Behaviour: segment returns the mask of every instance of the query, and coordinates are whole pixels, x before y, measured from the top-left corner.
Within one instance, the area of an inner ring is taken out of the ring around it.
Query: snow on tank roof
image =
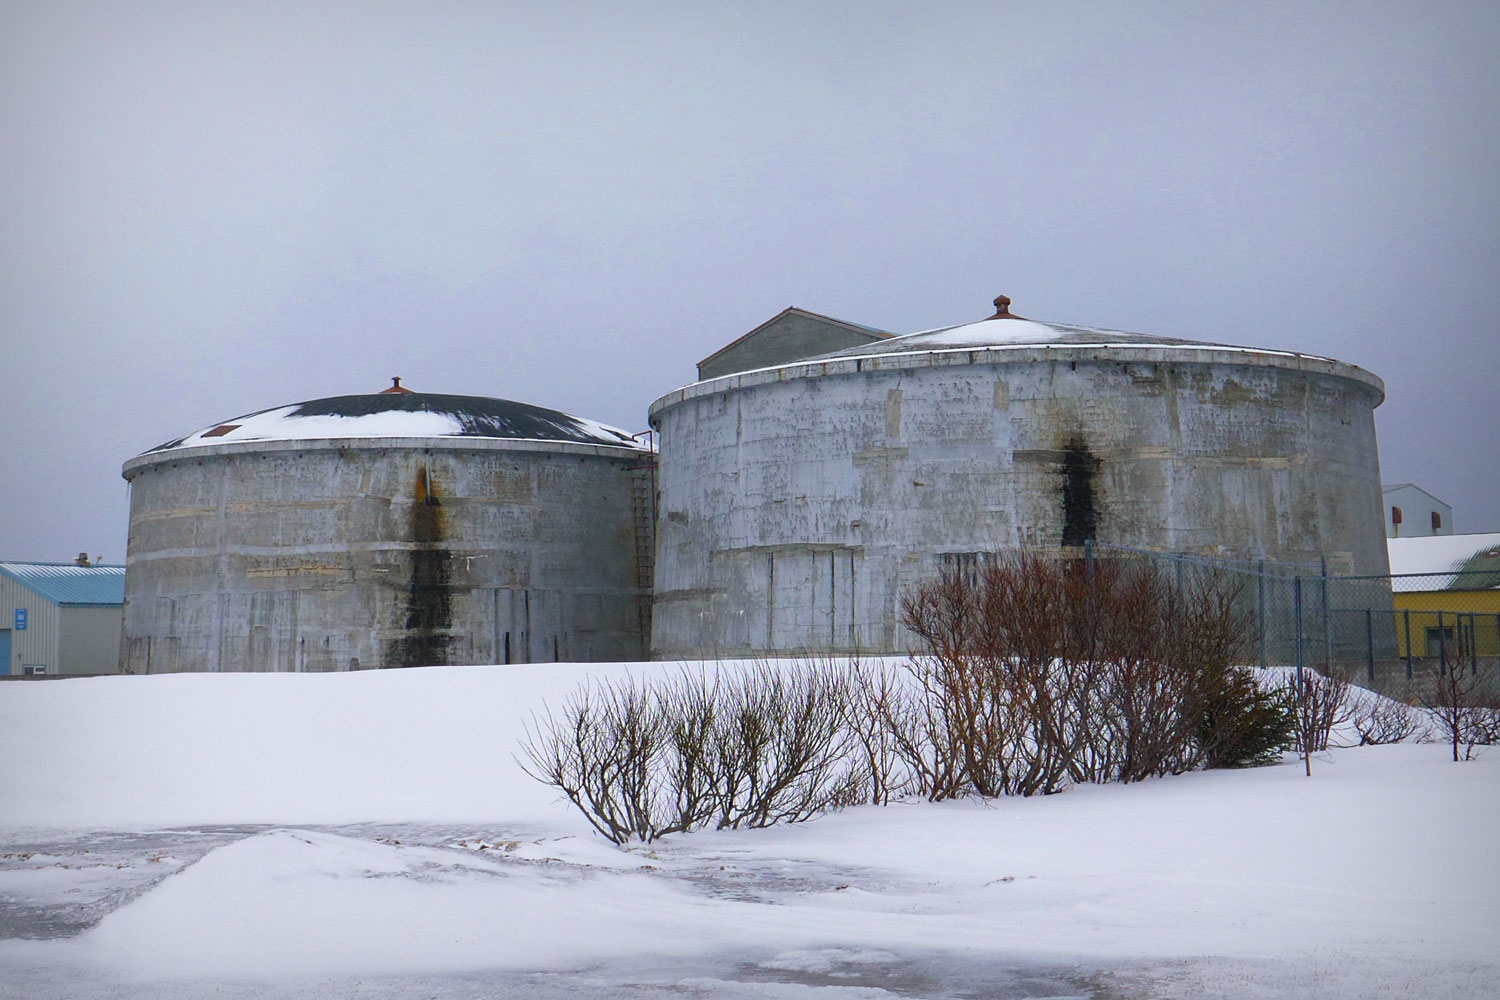
[[[1010,299],[1003,295],[994,300],[996,314],[984,320],[903,335],[835,351],[700,381],[658,398],[649,409],[654,424],[658,412],[683,401],[724,390],[725,385],[740,388],[766,383],[863,371],[862,362],[869,359],[873,371],[952,364],[1003,363],[1010,360],[1035,361],[1038,357],[1128,361],[1137,356],[1150,361],[1236,363],[1241,356],[1247,364],[1321,373],[1359,382],[1374,394],[1376,407],[1384,400],[1384,384],[1376,375],[1337,359],[1289,350],[1249,347],[1031,320],[1009,312]]]
[[[242,442],[320,439],[466,437],[553,441],[645,449],[628,432],[601,423],[540,406],[497,398],[402,391],[336,396],[259,411],[218,423],[151,449],[145,455],[182,448]]]
[[[981,349],[995,347],[1056,346],[1118,346],[1209,348],[1217,350],[1247,350],[1246,348],[1208,342],[1161,337],[1108,329],[1050,323],[1006,316],[910,334],[826,354],[808,360],[812,361],[937,350]]]

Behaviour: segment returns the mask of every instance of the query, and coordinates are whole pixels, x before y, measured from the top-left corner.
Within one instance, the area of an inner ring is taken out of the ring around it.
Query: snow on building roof
[[[1500,588],[1500,532],[1392,538],[1387,540],[1390,568],[1392,575],[1425,574],[1393,580],[1393,589],[1398,592],[1492,589]]]
[[[85,567],[74,563],[2,562],[0,572],[52,602],[64,606],[101,606],[124,605],[125,567],[98,565]]]
[[[540,406],[498,398],[403,391],[336,396],[259,411],[215,424],[148,450],[147,455],[187,447],[240,442],[318,439],[470,437],[567,442],[644,449],[628,432],[598,422]]]

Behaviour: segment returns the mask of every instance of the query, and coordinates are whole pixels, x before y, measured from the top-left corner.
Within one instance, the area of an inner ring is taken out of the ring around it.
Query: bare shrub
[[[558,714],[547,712],[530,720],[522,746],[523,768],[534,778],[558,788],[583,813],[598,832],[616,844],[637,838],[647,842],[671,825],[663,797],[659,762],[667,743],[668,726],[657,697],[643,686],[627,682],[582,688],[568,699]]]
[[[1350,685],[1346,675],[1337,672],[1330,676],[1309,668],[1287,673],[1280,683],[1295,708],[1296,721],[1293,748],[1302,758],[1310,774],[1310,754],[1327,751],[1334,728],[1347,720],[1350,712],[1347,702]]]
[[[989,565],[977,580],[954,572],[903,594],[902,622],[925,643],[926,653],[913,657],[908,666],[917,693],[895,722],[904,759],[913,770],[924,795],[935,800],[965,795],[1037,794],[1058,791],[1067,784],[1069,756],[1065,748],[1074,730],[1068,725],[1074,661],[1057,657],[1065,632],[1066,602],[1052,563],[1025,556],[1021,562]]]
[[[855,744],[844,724],[847,678],[830,667],[790,669],[762,664],[723,685],[719,723],[713,735],[719,828],[756,827],[804,820],[822,811],[859,801],[859,775],[845,764]]]
[[[1100,650],[1105,667],[1101,677],[1103,734],[1119,758],[1112,770],[1106,769],[1091,779],[1131,781],[1187,770],[1222,759],[1232,722],[1243,709],[1241,701],[1254,698],[1234,672],[1248,633],[1244,618],[1235,609],[1236,590],[1222,577],[1205,575],[1184,586],[1175,585],[1159,572],[1134,565],[1103,588],[1108,630]],[[1211,753],[1206,737],[1223,744]],[[1204,726],[1211,717],[1218,728]]]
[[[718,805],[719,779],[716,771],[715,738],[720,722],[721,699],[717,675],[711,678],[702,672],[691,673],[685,670],[677,678],[660,681],[656,687],[657,701],[667,731],[668,749],[660,764],[661,778],[671,795],[672,809],[653,836],[696,829],[710,821]]]
[[[883,671],[875,678],[861,676],[858,701],[877,713],[876,726],[881,747],[888,747],[892,766],[887,786],[893,792],[897,787],[937,802],[971,792],[968,762],[974,755],[966,751],[965,734],[980,728],[961,707],[974,700],[957,696],[968,660],[918,656],[906,663],[906,677]]]
[[[1495,707],[1486,705],[1486,693],[1481,677],[1477,672],[1467,671],[1460,665],[1439,664],[1429,670],[1421,688],[1420,701],[1430,714],[1437,738],[1451,746],[1453,762],[1472,759],[1474,747],[1493,742],[1492,717]]]
[[[1350,688],[1347,700],[1347,722],[1357,739],[1356,746],[1396,744],[1409,739],[1420,741],[1428,730],[1426,714],[1410,704],[1358,688]]]
[[[1463,740],[1467,756],[1473,756],[1474,747],[1500,745],[1500,707],[1490,704],[1475,707],[1470,713]]]
[[[603,836],[617,844],[715,825],[720,828],[755,827],[804,820],[821,811],[861,801],[866,774],[848,762],[856,742],[845,724],[848,681],[843,673],[830,667],[785,668],[763,664],[733,678],[690,672],[648,683],[604,682],[576,691],[557,711],[533,716],[521,745],[521,766],[534,778],[559,789]]]
[[[1234,606],[1235,590],[1212,575],[1178,587],[1150,564],[1045,559],[1029,554],[989,564],[976,576],[949,573],[903,594],[902,623],[921,640],[925,649],[909,663],[915,693],[910,701],[887,698],[886,715],[900,756],[922,793],[933,799],[962,795],[1047,794],[1079,781],[1134,781],[1245,756],[1232,747],[1230,720],[1252,710],[1275,714],[1280,704],[1261,695],[1234,670],[1248,630]]]
[[[863,787],[859,800],[881,806],[915,788],[911,769],[905,763],[901,748],[901,734],[905,727],[895,725],[893,719],[904,716],[910,695],[901,678],[882,664],[865,664],[855,657],[848,666],[842,721],[854,740],[861,763]]]

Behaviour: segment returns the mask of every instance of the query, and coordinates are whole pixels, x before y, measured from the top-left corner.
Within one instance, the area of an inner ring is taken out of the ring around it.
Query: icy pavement
[[[147,831],[32,831],[0,855],[0,997],[36,1000],[183,1000],[210,995],[232,1000],[324,998],[618,998],[749,997],[872,1000],[909,997],[1008,1000],[1308,997],[1491,997],[1494,963],[1363,956],[1323,945],[1293,959],[1201,957],[1156,960],[1039,953],[1033,948],[983,947],[983,924],[1038,919],[1028,874],[926,881],[911,867],[852,864],[816,856],[842,843],[867,861],[878,852],[854,849],[847,836],[805,838],[806,829],[682,837],[620,851],[598,840],[527,825],[361,824],[317,827],[215,826]],[[953,827],[984,813],[957,809],[944,826]],[[1080,923],[1101,919],[1096,904],[1074,913]]]
[[[631,962],[561,971],[523,973],[503,971],[457,972],[443,975],[330,977],[254,982],[235,980],[163,980],[123,983],[96,975],[61,971],[54,967],[8,968],[16,977],[0,984],[0,996],[48,1000],[195,1000],[207,996],[229,1000],[324,1000],[328,998],[377,998],[381,1000],[493,1000],[498,997],[557,1000],[585,997],[607,1000],[649,1000],[657,998],[769,998],[776,1000],[870,1000],[905,998],[984,1000],[1121,1000],[1150,994],[1121,993],[1076,969],[1011,968],[971,957],[947,955],[893,957],[851,952],[821,957],[808,969],[794,967],[798,956],[772,956],[760,961],[742,956],[667,965]]]
[[[107,914],[214,849],[267,827],[212,827],[203,829],[155,831],[30,831],[7,840],[0,851],[0,939],[42,939],[68,937],[94,926]]]
[[[619,851],[594,841],[519,827],[498,832],[446,825],[362,824],[295,828],[248,825],[140,831],[32,831],[0,851],[0,996],[42,1000],[105,997],[120,1000],[152,998],[379,997],[825,997],[1102,998],[1120,995],[1101,988],[1102,973],[1080,965],[1036,963],[943,952],[901,953],[870,947],[755,948],[665,959],[648,951],[548,970],[464,970],[426,974],[322,974],[285,968],[286,952],[239,964],[229,955],[230,977],[216,976],[208,966],[195,971],[167,952],[172,972],[164,978],[141,966],[121,974],[74,945],[113,912],[187,871],[219,848],[276,845],[262,861],[273,860],[290,842],[313,848],[321,855],[311,866],[321,875],[372,881],[396,879],[417,885],[458,887],[512,877],[558,890],[563,884],[584,885],[601,869],[671,884],[709,900],[785,907],[797,897],[851,889],[911,891],[897,876],[867,867],[761,857],[728,844],[714,851],[671,842]],[[90,935],[109,949],[113,928]],[[132,951],[143,943],[127,934],[123,944]],[[331,855],[357,862],[342,871]],[[226,966],[222,951],[210,965]],[[246,905],[243,896],[225,904]]]

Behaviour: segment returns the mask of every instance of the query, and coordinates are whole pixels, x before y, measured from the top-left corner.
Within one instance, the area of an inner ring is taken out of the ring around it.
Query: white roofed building
[[[1453,663],[1465,663],[1477,669],[1488,664],[1491,670],[1500,654],[1500,532],[1390,538],[1387,543],[1392,574],[1392,586],[1401,654]]]

